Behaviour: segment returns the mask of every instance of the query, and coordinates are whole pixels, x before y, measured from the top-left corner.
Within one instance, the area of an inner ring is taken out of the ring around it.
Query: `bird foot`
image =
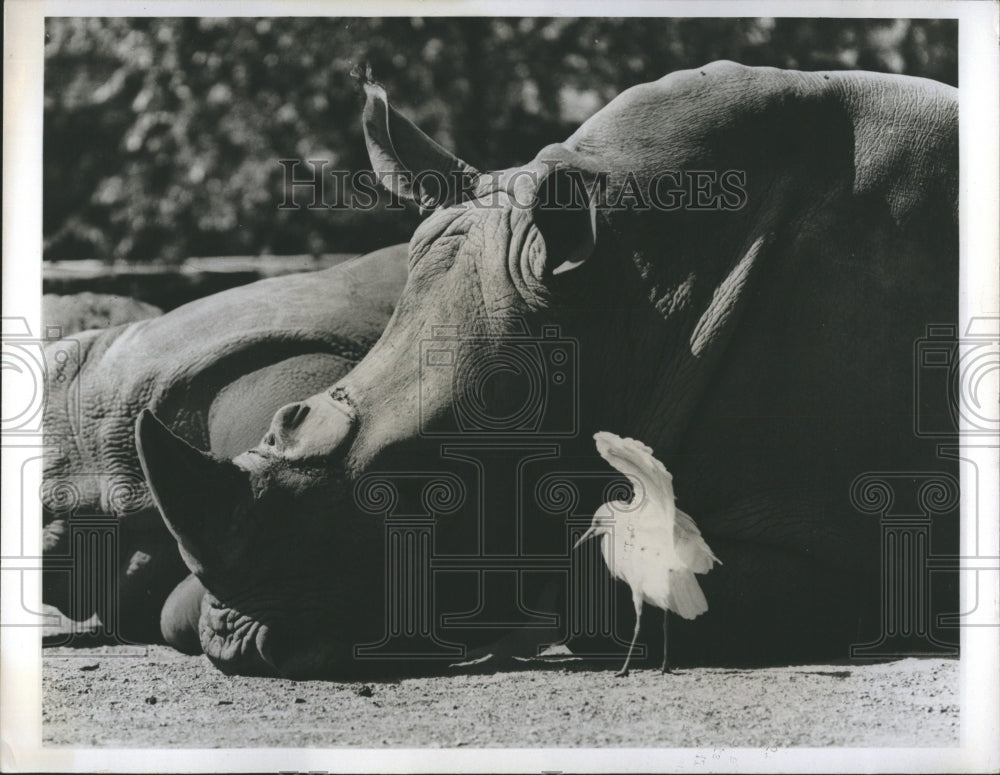
[[[615,674],[615,678],[621,678],[628,677],[631,672],[627,669],[622,669]]]

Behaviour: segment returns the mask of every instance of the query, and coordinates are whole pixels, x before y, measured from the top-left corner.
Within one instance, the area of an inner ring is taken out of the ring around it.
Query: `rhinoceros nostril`
[[[276,438],[274,433],[269,432],[265,436],[263,440],[264,444],[271,446],[274,446],[276,442]]]
[[[293,427],[296,427],[302,423],[310,411],[310,407],[306,404],[299,404],[292,421]]]
[[[279,432],[294,429],[301,424],[310,411],[309,406],[303,403],[298,403],[286,406],[280,411],[280,415],[278,419],[278,428]]]

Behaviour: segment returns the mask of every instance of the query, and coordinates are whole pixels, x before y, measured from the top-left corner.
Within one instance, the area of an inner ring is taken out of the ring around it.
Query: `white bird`
[[[634,439],[621,437],[609,432],[597,432],[594,437],[599,454],[616,469],[627,476],[633,485],[634,492],[631,501],[613,501],[603,504],[596,512],[591,526],[574,545],[574,550],[590,537],[601,536],[601,551],[611,574],[629,584],[631,588],[636,617],[635,629],[625,662],[617,676],[627,676],[630,659],[639,632],[643,601],[664,609],[663,631],[664,638],[662,671],[670,672],[667,653],[668,610],[688,619],[693,619],[708,610],[708,603],[694,575],[707,573],[718,560],[702,537],[692,518],[676,507],[672,476],[646,445]]]

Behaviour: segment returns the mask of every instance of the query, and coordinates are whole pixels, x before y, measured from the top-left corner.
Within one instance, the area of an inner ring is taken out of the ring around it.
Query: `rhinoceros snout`
[[[346,405],[333,399],[326,393],[320,393],[300,402],[290,404],[278,409],[262,442],[288,458],[327,456],[346,445],[355,422],[354,412]]]

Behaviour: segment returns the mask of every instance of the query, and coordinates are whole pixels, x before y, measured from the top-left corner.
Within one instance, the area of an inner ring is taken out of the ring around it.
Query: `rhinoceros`
[[[127,641],[151,642],[164,637],[179,649],[201,651],[189,621],[193,606],[195,624],[201,591],[180,558],[176,543],[161,520],[144,481],[134,442],[135,419],[144,408],[153,408],[178,436],[227,458],[255,443],[268,427],[274,410],[338,380],[365,354],[383,330],[406,278],[406,245],[398,245],[356,258],[327,270],[268,279],[199,299],[158,317],[106,329],[85,331],[47,346],[47,398],[44,421],[48,453],[44,462],[43,487],[45,572],[43,600],[82,621],[99,609],[105,631]],[[118,568],[101,568],[107,557],[79,552],[79,544],[89,542],[84,525],[101,516],[113,518]],[[117,596],[83,594],[80,583],[104,573],[116,573]],[[200,490],[201,480],[191,479],[191,496],[211,502],[215,485]],[[163,605],[176,585],[178,589],[169,606]]]
[[[47,327],[58,326],[63,337],[79,332],[91,329],[114,327],[161,315],[163,311],[159,307],[136,299],[108,294],[97,294],[89,292],[68,295],[46,294],[42,296],[42,322]]]
[[[360,505],[358,491],[372,476],[402,479],[427,464],[443,464],[447,439],[503,452],[504,431],[530,431],[517,439],[558,441],[550,470],[586,469],[595,431],[639,438],[673,471],[679,504],[695,518],[723,565],[704,580],[710,612],[682,628],[670,645],[679,661],[793,660],[846,655],[847,645],[872,636],[878,604],[878,522],[853,508],[851,484],[863,471],[940,469],[933,447],[912,434],[913,345],[929,323],[955,321],[957,313],[957,90],[930,80],[864,72],[799,72],[719,62],[625,90],[563,142],[545,147],[524,166],[484,174],[444,149],[393,108],[382,88],[369,82],[363,118],[370,158],[381,183],[425,215],[409,243],[409,278],[380,341],[355,367],[321,392],[278,410],[259,444],[224,462],[177,438],[149,412],[136,423],[139,451],[152,492],[188,566],[207,586],[198,623],[201,647],[223,671],[306,677],[351,672],[359,644],[377,643],[389,628],[382,592],[404,570],[385,549],[387,522]],[[525,400],[525,372],[499,356],[555,340],[574,342],[576,362],[561,393],[549,382],[535,414],[517,414]],[[544,518],[512,507],[489,520],[517,520],[522,532]],[[460,521],[438,516],[436,542]],[[429,361],[428,342],[452,353]]]

